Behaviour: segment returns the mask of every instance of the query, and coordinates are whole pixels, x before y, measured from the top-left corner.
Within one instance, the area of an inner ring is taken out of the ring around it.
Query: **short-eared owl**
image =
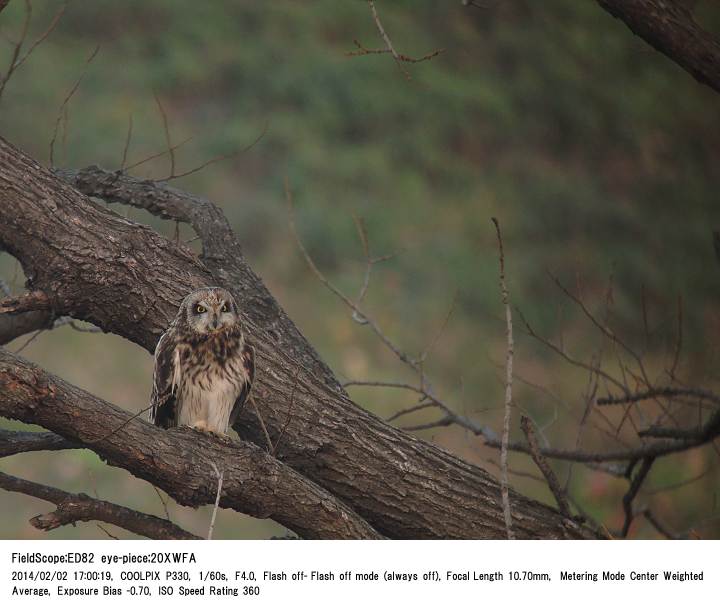
[[[154,376],[151,400],[150,421],[163,428],[185,425],[224,435],[236,418],[249,394],[254,376],[254,349],[245,342],[236,304],[231,294],[223,288],[207,287],[192,292],[183,301],[175,318],[156,346]]]

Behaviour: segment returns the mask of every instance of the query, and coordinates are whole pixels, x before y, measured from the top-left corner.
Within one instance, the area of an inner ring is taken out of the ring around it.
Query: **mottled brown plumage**
[[[178,314],[158,342],[155,352],[155,365],[150,414],[150,421],[163,428],[185,425],[220,434],[226,434],[249,395],[254,375],[254,350],[245,340],[236,304],[231,294],[223,288],[209,287],[190,292],[179,308]]]

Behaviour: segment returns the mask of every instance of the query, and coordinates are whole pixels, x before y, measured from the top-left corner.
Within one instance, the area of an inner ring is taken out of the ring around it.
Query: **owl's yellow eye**
[[[206,307],[205,307],[202,305],[198,304],[195,308],[196,313],[201,314],[205,312],[206,312]]]
[[[228,303],[223,303],[223,304],[221,308],[221,312],[223,313],[227,313],[229,310],[227,304]]]

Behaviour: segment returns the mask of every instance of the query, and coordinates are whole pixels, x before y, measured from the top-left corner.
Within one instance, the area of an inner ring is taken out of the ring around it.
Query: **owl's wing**
[[[250,393],[254,379],[255,367],[255,352],[253,347],[245,342],[242,353],[242,361],[247,380],[242,386],[240,394],[235,403],[229,419],[229,426],[232,426],[235,422],[239,413],[242,409]]]
[[[154,424],[166,429],[176,425],[176,407],[175,386],[179,380],[176,376],[176,345],[174,328],[172,327],[162,335],[156,347],[154,356],[155,360],[149,420]]]

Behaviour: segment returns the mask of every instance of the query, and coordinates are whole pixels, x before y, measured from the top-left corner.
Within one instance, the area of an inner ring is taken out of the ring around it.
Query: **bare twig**
[[[380,19],[373,0],[367,0],[373,20],[386,46],[386,49],[367,49],[356,40],[353,41],[360,51],[349,52],[345,55],[353,56],[373,54],[390,53],[394,59],[398,67],[407,80],[411,80],[411,76],[403,66],[403,62],[416,63],[428,60],[440,54],[444,49],[440,49],[429,53],[422,57],[417,59],[403,55],[397,52]]]
[[[167,520],[171,520],[169,512],[168,505],[166,499],[162,495],[159,489],[155,485],[151,484],[153,489],[157,495],[163,507],[164,512]]]
[[[259,135],[249,144],[243,148],[230,153],[215,156],[196,167],[187,171],[177,174],[173,173],[160,181],[170,181],[179,178],[188,176],[200,171],[205,168],[211,165],[221,161],[236,157],[247,152],[253,148],[263,139],[267,132],[270,123],[266,121]],[[174,148],[172,146],[169,150]]]
[[[652,526],[663,536],[668,539],[678,539],[678,536],[674,534],[666,527],[661,523],[649,508],[642,511],[641,513]]]
[[[428,402],[424,401],[409,407],[405,408],[398,411],[386,419],[386,422],[391,422],[403,416],[426,409],[431,407],[435,407],[437,405],[433,402]]]
[[[14,46],[13,52],[8,66],[0,79],[0,96],[1,98],[7,84],[16,70],[24,64],[34,51],[54,30],[65,12],[67,5],[65,1],[53,17],[49,25],[31,45],[25,53],[21,54],[23,46],[26,40],[32,15],[32,5],[30,0],[25,0],[25,17],[22,28],[20,39]],[[0,2],[0,11],[6,7],[8,1]]]
[[[288,208],[289,222],[291,230],[296,240],[299,249],[308,266],[322,284],[340,299],[352,311],[367,322],[367,324],[378,337],[395,355],[398,359],[412,368],[415,372],[420,373],[421,369],[417,362],[401,349],[384,333],[376,322],[371,318],[354,302],[326,278],[324,274],[320,271],[301,240],[296,226],[293,200],[287,179],[285,179],[285,191]]]
[[[300,367],[298,363],[295,373],[289,401],[287,417],[280,432],[273,448],[272,449],[272,455],[276,456],[278,450],[287,428],[292,419],[295,402],[295,394],[300,371]]]
[[[129,171],[158,158],[160,158],[169,153],[169,149],[166,149],[160,152],[155,153],[136,162],[131,164],[124,168],[125,172]],[[192,137],[188,137],[180,142],[171,146],[170,150],[175,151],[177,150],[192,140]]]
[[[175,155],[172,146],[171,137],[167,115],[161,101],[156,93],[154,94],[155,100],[162,118],[164,132],[166,140],[168,154],[170,158],[170,176],[175,176]]]
[[[96,523],[96,526],[102,531],[110,538],[115,540],[119,540],[119,538],[111,533],[104,527],[98,523]]]
[[[676,378],[676,371],[680,358],[683,341],[683,303],[682,296],[678,295],[677,316],[677,332],[676,347],[674,353],[673,361],[669,372],[669,376],[672,381]]]
[[[45,329],[39,329],[30,336],[19,348],[14,351],[15,354],[19,354],[23,352],[30,344],[36,340],[41,333],[45,331]]]
[[[521,420],[521,428],[524,433],[528,443],[532,458],[544,476],[561,512],[567,517],[571,517],[570,508],[565,493],[561,487],[555,474],[540,451],[530,418],[522,415]]]
[[[268,452],[273,455],[275,454],[275,450],[273,444],[261,413],[256,403],[252,394],[250,394],[249,399],[251,403],[256,416],[263,432],[267,445]]]
[[[647,457],[643,459],[640,469],[631,482],[629,489],[623,498],[623,506],[625,513],[625,519],[621,534],[622,538],[626,538],[635,514],[634,513],[632,504],[648,474],[654,462],[654,457]]]
[[[380,49],[370,49],[366,47],[356,39],[353,39],[353,42],[358,49],[357,51],[349,51],[344,54],[348,57],[353,57],[377,54],[387,54],[392,52],[388,48]],[[410,63],[418,63],[427,61],[439,55],[445,51],[445,49],[437,49],[420,57],[416,58],[399,53],[397,55],[397,59],[403,62]]]
[[[367,293],[369,286],[372,269],[377,264],[391,259],[397,254],[393,254],[377,257],[372,257],[370,253],[369,242],[367,232],[363,218],[352,213],[353,220],[361,242],[366,263],[366,268],[363,282],[361,286],[360,293],[355,303],[355,307],[359,307],[362,303]],[[362,325],[367,324],[367,320],[359,315],[356,308],[352,310],[352,316],[353,320]]]
[[[66,108],[72,98],[79,87],[87,72],[89,66],[95,58],[101,47],[98,44],[86,60],[84,70],[74,84],[64,99],[62,103],[54,126],[53,135],[50,142],[49,159],[50,167],[54,166],[54,149],[59,127],[63,117]]]
[[[224,475],[224,470],[220,471],[214,463],[211,463],[212,466],[217,478],[217,490],[216,497],[213,509],[207,537],[208,541],[212,539],[213,531],[221,497]]]
[[[720,396],[711,391],[703,389],[697,388],[658,387],[654,387],[642,392],[632,393],[617,397],[611,395],[597,400],[597,405],[612,405],[623,404],[651,399],[659,397],[669,397],[684,396],[695,397],[709,401],[720,406]]]
[[[128,116],[128,126],[122,157],[120,169],[121,172],[125,171],[130,145],[132,140],[133,126],[133,118],[131,112]]]
[[[491,218],[496,230],[499,251],[500,283],[502,301],[505,308],[507,349],[506,360],[505,404],[500,462],[501,466],[501,491],[503,503],[504,515],[508,538],[514,539],[512,528],[512,520],[509,502],[508,477],[508,450],[512,402],[512,387],[514,346],[512,320],[508,291],[505,280],[505,273],[503,243],[499,222],[496,218]]]
[[[702,479],[715,470],[716,466],[711,465],[699,474],[690,478],[671,484],[644,490],[644,495],[653,495],[667,492],[671,492],[685,487],[694,483]]]

